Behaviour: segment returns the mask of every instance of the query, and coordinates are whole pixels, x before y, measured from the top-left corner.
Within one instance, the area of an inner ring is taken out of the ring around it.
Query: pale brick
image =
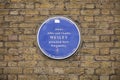
[[[17,75],[8,75],[8,80],[17,80]]]
[[[36,48],[34,47],[21,47],[23,48],[19,48],[18,51],[20,53],[26,54],[29,55],[36,53]]]
[[[87,68],[86,70],[85,68],[85,73],[88,74],[94,74],[95,70],[94,72],[94,68]]]
[[[115,20],[116,22],[120,22],[120,15],[115,15]]]
[[[81,51],[80,52],[84,54],[90,55],[94,55],[99,54],[99,49],[97,48],[84,48],[86,49],[81,49]]]
[[[99,48],[103,48],[104,47],[105,48],[109,47],[113,47],[113,43],[111,42],[98,42],[100,43],[95,43],[95,47]]]
[[[54,73],[59,74],[64,74],[64,68],[54,68]]]
[[[5,16],[5,21],[11,21],[16,22],[25,20],[24,19],[24,17],[22,16]]]
[[[99,79],[98,76],[92,75],[81,75],[80,78],[80,80],[98,80]]]
[[[49,15],[49,10],[41,10],[40,13],[40,15]]]
[[[39,74],[38,79],[44,80],[48,80],[48,76],[46,75],[40,75]]]
[[[8,15],[9,11],[7,10],[0,10],[0,15]]]
[[[7,49],[5,48],[0,48],[0,54],[3,55],[1,54],[6,54],[7,53]]]
[[[18,62],[18,66],[21,67],[34,67],[35,66],[37,62],[35,61],[20,61],[22,62]]]
[[[120,49],[111,49],[110,53],[111,51],[111,54],[120,54]]]
[[[9,41],[17,41],[18,40],[18,36],[16,35],[9,35],[8,38]]]
[[[86,3],[85,8],[88,8],[93,9],[95,6],[95,4],[87,4]]]
[[[16,10],[12,10],[14,11],[10,11],[10,15],[18,15],[20,13]]]
[[[117,42],[115,41],[120,41],[120,36],[116,36],[118,35],[114,36],[111,36],[111,41]]]
[[[100,67],[100,64],[98,62],[92,61],[83,61],[85,62],[81,62],[81,67],[86,68],[96,68]]]
[[[104,29],[108,29],[109,27],[109,23],[107,22],[100,22],[99,24],[99,28]]]
[[[120,34],[120,29],[116,29],[118,30],[115,30],[115,34],[118,35]]]
[[[68,67],[66,68],[65,69],[65,73],[70,74],[80,74],[80,75],[85,73],[83,68],[76,68],[72,67],[74,68]]]
[[[120,47],[120,42],[115,42],[115,47]]]
[[[105,15],[109,15],[110,14],[110,10],[108,9],[102,9],[101,13]]]
[[[19,47],[23,46],[23,43],[21,42],[6,42],[5,45],[5,47]]]
[[[112,64],[111,62],[103,61],[100,63],[100,67],[103,68],[109,68],[113,65]]]
[[[97,5],[96,3],[96,8],[100,8],[104,9],[102,8],[106,9],[110,9],[114,8],[114,4],[112,3],[102,3],[100,4],[99,2]]]
[[[110,54],[110,49],[108,48],[101,48],[100,51],[100,55],[105,55]]]
[[[96,74],[99,75],[110,75],[115,73],[114,69],[110,68],[98,68],[100,69],[96,69]]]
[[[8,62],[8,66],[12,67],[16,67],[17,66],[17,62]]]
[[[110,41],[110,36],[101,36],[100,39],[100,41]]]
[[[119,80],[120,78],[120,76],[118,75],[112,75],[110,78],[110,80]]]
[[[41,3],[43,4],[36,3],[35,6],[36,9],[40,8],[45,9],[49,9],[54,7],[54,5],[49,3]]]
[[[4,46],[3,42],[0,42],[0,47],[3,47]]]
[[[99,36],[82,36],[83,41],[86,42],[94,42],[99,41]]]
[[[39,74],[53,74],[53,72],[54,72],[52,67],[46,67],[48,68],[44,67],[35,67],[34,72],[34,73]]]
[[[24,41],[22,40],[27,41],[35,41],[36,39],[36,35],[20,35],[19,38],[19,40]]]
[[[100,80],[109,80],[109,76],[100,76]]]
[[[6,55],[4,57],[5,62],[6,61],[19,61],[24,60],[23,56],[20,55],[18,56]]]
[[[25,21],[28,22],[38,22],[42,21],[46,19],[46,16],[40,16],[34,15],[36,16],[25,16]]]
[[[93,16],[86,16],[85,15],[84,20],[90,22],[94,21],[94,20]]]
[[[53,15],[66,15],[70,13],[70,11],[66,10],[67,11],[61,10],[57,10],[57,9],[53,11],[50,11],[50,14]]]
[[[29,10],[23,10],[19,13],[22,15],[38,15],[39,13],[39,11],[35,10],[31,10],[33,9]]]
[[[99,61],[104,61],[115,60],[114,57],[115,56],[95,56],[95,59]]]
[[[7,62],[0,62],[0,67],[4,67],[7,66]]]
[[[74,2],[75,3],[70,3],[66,4],[66,8],[69,9],[78,9],[82,8],[82,3],[80,6],[80,3]]]
[[[114,20],[114,17],[113,16],[105,15],[107,16],[101,15],[103,16],[95,16],[95,21],[109,21],[109,22]]]
[[[25,8],[30,9],[34,9],[34,3],[33,2],[30,2],[26,3],[26,4]]]
[[[19,75],[18,78],[18,80],[38,80],[38,76],[36,75]]]
[[[23,73],[28,74],[32,74],[33,72],[33,68],[24,68],[23,71]],[[27,65],[27,64],[26,63],[26,65]]]
[[[25,8],[25,4],[19,3],[12,3],[8,5],[7,8],[19,9],[20,7],[20,9]]]
[[[90,15],[88,16],[93,15],[99,15],[100,14],[100,10],[98,9],[93,9],[89,10],[81,10],[81,15]]]
[[[94,46],[94,42],[89,43],[89,41],[87,44],[87,42],[83,44],[83,48],[93,48]]]
[[[111,22],[110,28],[115,29],[119,29],[120,23],[118,22],[113,22],[112,24]]]
[[[16,67],[7,67],[9,68],[4,68],[4,74],[8,74],[6,73],[13,74],[17,74],[22,73],[22,68]]]
[[[96,35],[110,35],[114,34],[113,30],[105,30],[99,29],[101,30],[94,30],[96,31]]]

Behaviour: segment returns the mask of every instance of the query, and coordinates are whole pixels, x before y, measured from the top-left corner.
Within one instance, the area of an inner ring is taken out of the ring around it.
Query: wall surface
[[[0,80],[120,80],[120,0],[0,0]],[[78,26],[81,32],[82,40],[81,45],[74,55],[64,60],[54,60],[50,59],[44,55],[42,53],[39,48],[37,44],[36,37],[39,26],[41,25],[43,21],[50,17],[54,16],[58,16],[59,15],[64,16],[72,19]]]

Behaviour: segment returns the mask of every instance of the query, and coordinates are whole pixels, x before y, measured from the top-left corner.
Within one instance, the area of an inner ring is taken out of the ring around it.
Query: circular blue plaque
[[[60,16],[56,17],[50,18],[43,23],[40,27],[38,31],[37,38],[37,40],[39,47],[44,54],[49,57],[53,59],[64,59],[71,56],[71,55],[75,53],[75,52],[78,48],[81,40],[79,29],[78,29],[76,24],[72,21],[70,19],[63,17]]]

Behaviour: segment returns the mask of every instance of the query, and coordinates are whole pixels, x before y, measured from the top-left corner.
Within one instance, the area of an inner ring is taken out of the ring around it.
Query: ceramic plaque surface
[[[74,22],[67,18],[58,16],[59,17],[56,17],[50,18],[43,23],[40,27],[38,31],[37,38],[37,40],[39,47],[43,53],[44,54],[49,57],[53,59],[64,59],[70,56],[75,53],[76,50],[78,49],[81,39],[80,33],[78,27],[77,29],[77,25]]]

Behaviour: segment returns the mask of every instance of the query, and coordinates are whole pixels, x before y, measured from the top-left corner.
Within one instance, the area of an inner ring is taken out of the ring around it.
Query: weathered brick
[[[16,67],[17,66],[17,62],[8,62],[8,66],[12,67]]]
[[[32,56],[35,52],[36,54],[36,48],[34,47],[22,47],[18,49],[18,52],[24,54],[28,54],[26,55],[30,54],[28,55],[32,54]]]
[[[40,10],[40,15],[49,15],[49,10]]]
[[[115,20],[116,22],[120,22],[120,15],[115,15]]]
[[[50,14],[53,15],[66,15],[70,13],[70,11],[66,10],[53,10],[55,11],[50,11]]]
[[[110,80],[119,80],[120,78],[120,76],[118,75],[112,75],[110,78]]]
[[[17,80],[17,75],[8,75],[8,80]]]
[[[85,15],[84,20],[90,22],[94,21],[94,20],[93,16],[86,16]]]
[[[39,13],[39,11],[30,9],[31,10],[23,10],[19,13],[22,15],[38,15]]]
[[[90,42],[86,43],[88,42],[84,43],[83,44],[83,48],[93,48],[94,46],[94,42],[88,43]]]
[[[110,14],[110,10],[108,9],[102,9],[101,13],[105,15],[109,15]]]
[[[89,4],[85,4],[85,8],[88,8],[93,9],[95,6],[95,4],[91,4],[93,3]]]
[[[54,7],[54,5],[50,3],[41,3],[43,4],[36,3],[35,6],[36,9],[40,8],[45,9],[49,9]]]
[[[65,73],[70,74],[80,74],[80,75],[85,73],[83,68],[76,68],[72,67],[74,68],[67,67],[66,69],[65,67]]]
[[[35,66],[37,62],[35,61],[20,61],[22,62],[18,62],[18,66],[21,67],[34,67]]]
[[[83,5],[81,4],[80,6],[80,3],[76,2],[72,3],[70,3],[66,4],[66,8],[69,9],[78,9],[82,8]]]
[[[113,22],[112,24],[111,22],[110,28],[115,29],[119,29],[120,23],[118,22]]]
[[[105,55],[110,54],[110,49],[108,48],[101,48],[100,51],[100,55]]]
[[[0,10],[0,15],[8,15],[9,11],[10,10]]]
[[[23,56],[21,55],[17,56],[9,55],[5,55],[4,58],[5,61],[19,61],[24,60]]]
[[[80,13],[81,12],[76,9],[74,9],[70,11],[70,14],[73,15],[79,15]]]
[[[109,23],[107,22],[100,22],[99,24],[99,28],[104,29],[108,29],[109,27]]]
[[[19,13],[19,11],[15,10],[11,10],[10,13],[10,15],[18,15]]]
[[[95,47],[99,48],[103,48],[104,46],[104,48],[107,47],[105,48],[109,47],[113,47],[113,43],[111,42],[98,42],[100,43],[95,43]]]
[[[10,3],[12,4],[7,4],[7,5],[6,9],[7,8],[19,9],[20,7],[20,9],[25,8],[25,4],[21,3]]]
[[[48,80],[48,76],[46,75],[40,75],[39,74],[38,79],[44,80]]]
[[[99,36],[82,36],[83,41],[86,42],[94,42],[99,41]]]
[[[16,35],[9,35],[8,38],[9,41],[17,41],[18,40],[18,36]]]
[[[81,75],[80,78],[80,80],[98,80],[99,79],[98,76],[92,75]]]
[[[114,36],[111,36],[111,41],[117,42],[115,41],[120,41],[120,36],[116,36],[118,35]]]
[[[110,75],[115,73],[114,69],[110,68],[98,68],[100,69],[96,69],[96,74],[101,75]]]
[[[95,56],[95,59],[99,61],[104,61],[115,60],[114,57],[115,56]]]
[[[64,68],[54,68],[54,73],[59,74],[64,74]]]
[[[90,15],[88,16],[93,15],[99,15],[100,14],[100,10],[98,9],[93,9],[89,10],[81,10],[81,15]]]
[[[85,62],[81,62],[81,67],[86,68],[96,68],[100,67],[100,66],[99,62],[91,61],[83,61]]]
[[[113,16],[105,15],[107,16],[101,15],[103,16],[95,16],[95,21],[113,21],[114,17],[113,19]]]
[[[7,66],[7,62],[0,62],[0,67],[4,67]]]
[[[24,68],[23,71],[23,73],[28,74],[32,74],[33,72],[33,68]],[[26,63],[26,65],[27,65],[27,64]]]
[[[112,64],[111,62],[103,61],[100,63],[100,67],[103,68],[109,68],[113,65]]]
[[[4,46],[3,42],[0,42],[0,47],[3,47]]]
[[[111,13],[114,15],[119,15],[120,14],[120,10],[118,9],[115,9],[111,10]]]
[[[109,80],[109,76],[100,76],[100,80]]]
[[[36,39],[36,35],[20,35],[19,38],[19,40],[24,41],[22,40],[27,41],[29,40],[30,41],[35,41]]]
[[[85,68],[85,73],[88,74],[94,74],[95,71],[94,68],[87,68],[86,70]]]
[[[26,28],[24,27],[29,28],[35,28],[36,26],[36,24],[34,23],[23,23],[19,24],[19,27]]]
[[[120,49],[111,49],[110,53],[113,54],[120,54]]]
[[[94,55],[99,54],[99,49],[97,48],[84,48],[86,49],[81,49],[81,51],[80,52],[84,54],[90,55]]]
[[[120,29],[116,29],[115,32],[116,35],[119,35],[120,33]]]
[[[115,42],[115,47],[120,47],[120,42]]]
[[[110,36],[101,36],[100,39],[100,41],[110,41]]]
[[[2,54],[6,54],[7,52],[7,48],[0,48],[0,52],[1,56]]]
[[[0,9],[1,9],[5,8],[5,4],[4,3],[0,3]]]
[[[46,19],[46,16],[40,16],[34,15],[36,16],[25,16],[25,21],[28,22],[37,22],[42,21]]]
[[[25,8],[29,9],[33,9],[34,7],[34,3],[32,2],[27,2],[25,6]]]
[[[52,67],[46,67],[48,68],[42,67],[35,67],[34,72],[34,73],[39,74],[53,74],[53,72],[54,72]]]
[[[24,17],[22,16],[5,16],[5,21],[10,21],[17,22],[25,20],[24,19]]]
[[[6,42],[5,45],[5,47],[19,47],[23,46],[23,43],[21,42]]]
[[[18,80],[38,80],[38,76],[36,75],[19,75],[18,78]]]
[[[6,73],[11,74],[17,74],[22,73],[22,68],[16,67],[8,67],[4,68],[4,74],[8,74]]]
[[[102,3],[100,4],[99,2],[97,5],[96,3],[96,8],[100,8],[104,9],[102,8],[107,9],[113,9],[114,8],[114,4],[112,3]]]

